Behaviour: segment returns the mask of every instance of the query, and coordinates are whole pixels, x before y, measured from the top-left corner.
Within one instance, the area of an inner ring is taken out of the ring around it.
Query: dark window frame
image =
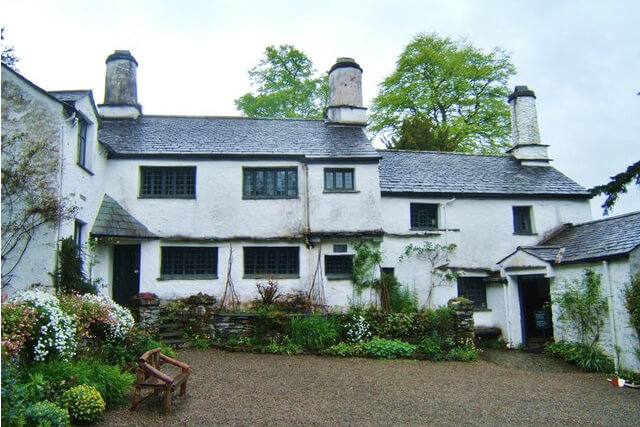
[[[517,235],[531,235],[535,234],[533,229],[532,206],[512,206],[513,216],[513,233]]]
[[[438,213],[440,205],[432,203],[410,203],[410,228],[416,230],[434,230],[438,229],[439,223]]]
[[[353,261],[354,255],[350,254],[343,254],[339,255],[325,255],[324,263],[325,263],[325,277],[330,280],[334,279],[351,279],[353,276],[352,269],[353,271]]]
[[[243,167],[243,199],[289,199],[298,198],[298,167]]]
[[[329,192],[351,192],[355,191],[355,168],[324,168],[324,191]]]
[[[245,246],[243,249],[243,266],[244,278],[251,279],[258,279],[273,278],[277,279],[296,278],[300,278],[300,248],[297,246]]]
[[[214,279],[218,279],[218,247],[184,246],[161,246],[160,279],[166,280],[179,279],[193,280]]]
[[[76,219],[74,221],[74,229],[73,240],[76,247],[77,252],[78,256],[82,256],[82,249],[84,230],[86,223],[80,220]]]
[[[196,199],[197,172],[195,166],[140,166],[140,175],[139,198],[162,199]]]
[[[486,289],[487,277],[467,276],[462,277],[458,277],[457,282],[457,288],[458,296],[463,296],[473,302],[474,309],[485,310],[487,309],[487,294]]]
[[[77,117],[77,146],[76,161],[78,165],[87,170],[87,138],[89,125],[87,121],[81,117]]]

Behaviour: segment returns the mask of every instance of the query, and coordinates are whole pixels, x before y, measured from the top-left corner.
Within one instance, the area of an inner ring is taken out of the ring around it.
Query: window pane
[[[421,229],[430,228],[438,228],[438,204],[430,204],[412,203],[410,206],[411,228]]]
[[[218,248],[214,247],[162,247],[161,260],[161,275],[165,278],[195,278],[204,277],[208,278],[217,276]]]
[[[190,198],[195,196],[195,189],[196,181],[195,179],[196,167],[141,167],[141,183],[140,196],[163,197],[169,198],[174,197],[188,197]]]
[[[458,280],[458,296],[463,296],[473,302],[475,308],[487,308],[486,299],[486,283],[484,278],[478,277],[460,277]]]
[[[266,277],[272,275],[299,275],[299,251],[298,247],[244,247],[244,271],[246,275],[256,275]]]

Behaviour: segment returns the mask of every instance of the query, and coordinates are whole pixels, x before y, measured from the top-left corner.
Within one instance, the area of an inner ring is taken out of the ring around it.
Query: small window
[[[243,168],[243,197],[246,199],[294,198],[298,196],[297,173],[297,168]]]
[[[74,232],[73,239],[79,255],[81,255],[82,251],[82,246],[84,238],[84,231],[85,223],[81,221],[76,219],[74,222]]]
[[[487,308],[486,297],[486,279],[482,277],[459,277],[457,282],[458,288],[458,296],[463,296],[473,302],[475,308]]]
[[[245,278],[265,278],[269,277],[278,278],[295,278],[299,277],[299,247],[244,247],[244,274]]]
[[[141,180],[140,193],[140,198],[195,198],[196,190],[196,167],[140,167]]]
[[[349,279],[352,277],[353,261],[353,255],[325,255],[325,274],[328,279]]]
[[[334,244],[333,247],[333,252],[336,253],[346,253],[347,251],[347,245],[345,244]]]
[[[410,207],[411,225],[411,229],[438,229],[438,204],[411,203]]]
[[[87,168],[87,132],[88,126],[86,121],[82,118],[78,118],[77,127],[78,134],[77,137],[77,164],[83,167],[83,168]]]
[[[513,206],[513,216],[514,234],[533,234],[532,222],[531,217],[531,206]]]
[[[165,246],[161,248],[161,278],[166,279],[202,279],[217,278],[218,254],[218,247],[173,247]]]
[[[326,191],[354,191],[354,169],[324,169],[324,187]]]

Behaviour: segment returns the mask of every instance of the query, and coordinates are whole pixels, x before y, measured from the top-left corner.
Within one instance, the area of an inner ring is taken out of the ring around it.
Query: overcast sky
[[[398,55],[416,34],[429,31],[456,39],[465,38],[486,52],[499,45],[510,53],[517,72],[510,85],[525,84],[536,92],[539,123],[543,143],[549,144],[554,166],[586,188],[607,182],[609,178],[640,158],[640,51],[640,2],[634,0],[620,1],[505,0],[483,1],[400,1],[273,1],[170,0],[50,1],[3,0],[0,25],[5,26],[5,43],[13,45],[20,60],[18,67],[22,75],[46,90],[92,89],[97,103],[103,103],[105,58],[116,49],[129,49],[138,61],[138,97],[145,114],[210,115],[238,115],[232,100],[251,90],[246,72],[259,61],[267,45],[292,44],[309,56],[318,71],[326,72],[340,55],[355,58],[362,68],[365,107],[376,94],[378,84],[393,71]],[[640,210],[640,191],[634,185],[615,207],[613,215]],[[594,218],[601,217],[600,198],[591,202]]]

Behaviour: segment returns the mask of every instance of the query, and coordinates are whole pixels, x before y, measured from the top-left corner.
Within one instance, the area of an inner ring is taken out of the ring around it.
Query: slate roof
[[[118,203],[111,197],[105,194],[97,215],[91,232],[94,236],[111,237],[157,238],[159,237],[151,232],[140,222],[129,213]]]
[[[83,97],[87,96],[92,92],[89,90],[75,90],[73,91],[49,91],[49,95],[50,94],[57,99],[63,102],[69,102],[73,104],[78,100],[83,98]]]
[[[534,195],[590,197],[590,193],[585,189],[552,167],[523,166],[510,155],[478,155],[455,153],[378,150],[382,157],[380,164],[380,187],[383,195],[437,194],[454,195],[458,194],[479,195]]]
[[[640,211],[614,217],[602,219],[575,225],[571,225],[537,245],[549,248],[548,252],[542,252],[544,249],[538,249],[539,258],[548,261],[555,260],[555,255],[551,256],[553,249],[548,247],[566,248],[560,263],[582,261],[592,259],[604,259],[628,254],[640,245]],[[527,252],[532,249],[521,248]]]
[[[257,119],[238,117],[210,117],[154,116],[140,116],[137,120],[113,120],[103,119],[99,135],[99,140],[111,150],[110,157],[131,157],[161,155],[269,155],[295,155],[310,158],[334,158],[365,157],[377,161],[379,156],[364,133],[362,127],[326,125],[322,120],[271,119]]]

